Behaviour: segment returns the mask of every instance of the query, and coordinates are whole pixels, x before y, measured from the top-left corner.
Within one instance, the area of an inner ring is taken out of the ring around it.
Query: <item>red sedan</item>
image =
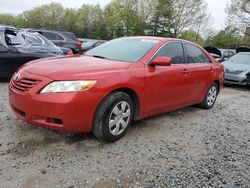
[[[12,78],[9,87],[9,103],[14,113],[21,119],[31,124],[57,130],[74,133],[81,132],[92,132],[99,138],[108,142],[114,141],[122,137],[133,120],[137,120],[196,104],[205,109],[212,108],[219,92],[223,85],[224,75],[223,67],[201,47],[193,43],[183,40],[166,38],[146,37],[130,37],[116,39],[91,50],[83,56],[62,57],[38,60],[24,65]]]

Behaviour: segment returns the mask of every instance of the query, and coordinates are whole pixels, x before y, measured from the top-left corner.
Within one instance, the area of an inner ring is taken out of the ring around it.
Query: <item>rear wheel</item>
[[[218,93],[218,87],[216,83],[213,83],[209,88],[203,101],[200,105],[201,108],[206,109],[211,109],[214,105],[216,101]]]
[[[133,117],[133,104],[131,99],[126,93],[120,92],[115,92],[106,97],[100,105],[95,114],[93,129],[93,132],[96,137],[107,142],[113,142],[119,139],[125,134],[127,129],[130,125]]]

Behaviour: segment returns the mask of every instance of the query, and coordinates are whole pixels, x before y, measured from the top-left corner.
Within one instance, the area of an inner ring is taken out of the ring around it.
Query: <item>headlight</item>
[[[40,92],[43,93],[55,93],[72,92],[77,92],[84,91],[90,89],[94,84],[95,86],[96,81],[94,80],[88,80],[84,81],[56,81],[49,84]]]

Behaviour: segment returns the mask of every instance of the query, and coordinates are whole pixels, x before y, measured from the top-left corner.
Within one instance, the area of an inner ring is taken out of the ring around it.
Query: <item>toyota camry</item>
[[[190,42],[178,39],[150,37],[128,37],[113,40],[91,50],[82,56],[62,57],[42,59],[27,63],[14,74],[9,85],[9,103],[17,117],[33,125],[61,131],[74,133],[85,132],[93,132],[96,137],[108,142],[116,141],[123,136],[133,120],[137,120],[163,113],[176,110],[192,105],[197,104],[204,109],[209,109],[214,106],[217,96],[223,85],[224,77],[224,68],[211,55],[198,45]]]

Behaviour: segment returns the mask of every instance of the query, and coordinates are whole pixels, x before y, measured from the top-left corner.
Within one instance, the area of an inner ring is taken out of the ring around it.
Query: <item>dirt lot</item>
[[[6,188],[56,187],[65,188],[82,187],[168,187],[250,187],[250,89],[233,87],[227,88],[221,93],[215,106],[212,110],[207,111],[192,107],[133,123],[125,137],[116,143],[110,144],[101,143],[90,134],[68,135],[30,126],[15,118],[8,106],[7,83],[0,83],[0,188]]]

